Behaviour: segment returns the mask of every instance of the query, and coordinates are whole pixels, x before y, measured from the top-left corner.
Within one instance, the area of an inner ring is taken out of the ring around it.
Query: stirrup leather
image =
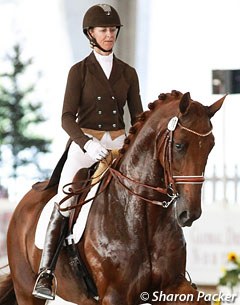
[[[34,286],[32,294],[33,295],[38,298],[48,300],[54,300],[56,295],[57,287],[57,279],[53,271],[49,269],[44,269],[39,273]],[[51,287],[52,287],[52,291],[51,295],[45,294],[42,293],[37,290],[37,285],[41,277],[44,277],[44,274],[48,274],[52,276],[53,277],[51,280],[53,283]]]

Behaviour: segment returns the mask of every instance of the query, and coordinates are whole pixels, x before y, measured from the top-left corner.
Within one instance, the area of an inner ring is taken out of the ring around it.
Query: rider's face
[[[117,28],[115,27],[94,27],[94,28],[90,30],[90,32],[93,38],[95,38],[97,42],[100,46],[102,48],[105,50],[110,50],[112,49],[114,45],[116,40]],[[97,52],[98,50],[100,51],[98,48]],[[102,52],[98,52],[100,53]]]

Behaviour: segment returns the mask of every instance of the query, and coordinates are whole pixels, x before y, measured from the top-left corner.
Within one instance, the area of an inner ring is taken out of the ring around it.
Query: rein
[[[177,200],[179,197],[176,187],[177,184],[203,184],[204,180],[205,180],[203,175],[199,176],[174,176],[172,173],[172,145],[174,132],[177,127],[178,126],[183,129],[196,135],[202,137],[206,137],[212,133],[212,128],[206,133],[200,133],[184,126],[178,121],[178,117],[174,117],[168,122],[168,127],[163,137],[159,147],[163,147],[164,163],[164,169],[165,185],[168,187],[162,188],[158,187],[154,187],[140,182],[130,178],[126,176],[117,170],[109,166],[109,170],[114,178],[126,189],[132,194],[145,201],[153,204],[162,206],[162,207],[166,208]],[[124,184],[123,180],[126,180],[137,185],[157,192],[167,196],[167,200],[161,202],[147,198],[133,191],[125,184]]]
[[[137,196],[138,198],[142,199],[147,202],[151,203],[155,205],[159,205],[165,208],[166,208],[173,202],[177,199],[176,194],[173,193],[173,190],[170,186],[166,189],[158,187],[154,187],[140,182],[132,179],[124,175],[120,172],[114,168],[110,167],[109,170],[113,177],[114,178],[126,189],[133,195]],[[130,182],[134,183],[147,189],[153,190],[157,192],[167,196],[165,201],[159,202],[161,201],[153,200],[149,199],[133,191],[122,182],[122,179],[126,179]],[[172,199],[169,202],[167,199],[170,199],[168,198]]]
[[[183,129],[195,135],[202,137],[206,137],[212,133],[212,129],[205,133],[200,133],[194,130],[188,128],[180,124],[178,117],[175,116],[169,120],[168,126],[160,143],[158,151],[163,147],[164,165],[164,172],[165,188],[157,187],[142,183],[126,176],[118,170],[116,169],[116,165],[120,159],[119,156],[116,160],[111,159],[109,164],[105,158],[104,160],[107,166],[104,171],[104,175],[100,174],[101,177],[97,183],[90,183],[96,178],[91,178],[83,182],[89,182],[89,186],[73,192],[72,187],[69,192],[63,191],[67,196],[60,201],[59,206],[65,201],[75,195],[80,195],[89,190],[96,184],[103,181],[103,178],[107,176],[103,184],[100,183],[100,187],[98,193],[91,198],[81,201],[74,205],[64,208],[58,207],[62,211],[66,211],[74,209],[94,199],[106,190],[112,178],[118,181],[129,193],[149,203],[167,208],[170,205],[176,202],[179,197],[176,187],[177,184],[203,184],[204,180],[204,175],[198,176],[191,175],[187,176],[177,176],[172,174],[172,146],[174,131],[178,126]],[[165,200],[163,201],[152,200],[141,195],[132,190],[122,180],[126,180],[131,183],[137,185],[146,189],[155,191],[165,196]],[[74,184],[72,183],[68,183],[64,188]]]
[[[101,170],[101,172],[96,175],[96,171],[93,175],[93,176],[87,179],[80,181],[77,182],[78,185],[82,181],[86,186],[74,191],[72,187],[67,191],[65,189],[70,186],[74,186],[74,182],[69,183],[63,186],[63,193],[67,195],[59,202],[59,210],[62,211],[67,211],[72,210],[81,206],[91,201],[105,191],[110,182],[113,176],[109,175],[108,175],[103,184],[100,183],[107,174],[109,169],[119,158],[118,158],[114,160],[114,157],[116,153],[116,151],[110,151],[110,152],[109,156],[108,156],[98,163],[104,162],[105,166],[105,168]],[[90,198],[78,200],[80,201],[75,204],[64,208],[60,206],[67,200],[74,196],[78,196],[86,194],[96,185],[99,184],[99,188],[97,194],[94,196]],[[110,157],[110,161],[109,158],[107,158]]]

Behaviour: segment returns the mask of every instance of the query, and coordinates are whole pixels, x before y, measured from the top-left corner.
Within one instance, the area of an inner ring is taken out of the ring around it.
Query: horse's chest
[[[177,275],[184,273],[185,268],[186,256],[185,243],[176,243],[176,245],[171,247],[167,245],[161,247],[157,247],[154,252],[151,253],[151,268],[152,278],[153,282],[158,284],[163,282],[166,283],[176,278]]]

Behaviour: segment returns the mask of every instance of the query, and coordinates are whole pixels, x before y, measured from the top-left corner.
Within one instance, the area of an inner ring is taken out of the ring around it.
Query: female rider
[[[72,181],[75,174],[81,168],[88,168],[108,155],[109,150],[122,148],[125,137],[125,126],[123,116],[125,103],[127,103],[132,125],[135,121],[136,116],[142,112],[142,106],[139,91],[139,83],[136,70],[113,55],[113,48],[122,25],[118,14],[112,6],[105,4],[99,4],[91,7],[86,13],[83,20],[83,32],[89,40],[93,50],[89,56],[74,65],[69,71],[62,112],[62,126],[70,138],[67,148],[67,157],[61,172],[57,195],[51,199],[58,204],[64,196],[63,186]],[[39,269],[39,275],[32,295],[39,298],[53,300],[55,296],[52,288],[54,272],[57,257],[60,251],[62,236],[66,229],[68,222],[68,213],[59,212],[59,205],[55,203],[46,234],[44,247]],[[70,200],[64,201],[65,207],[71,204]]]

